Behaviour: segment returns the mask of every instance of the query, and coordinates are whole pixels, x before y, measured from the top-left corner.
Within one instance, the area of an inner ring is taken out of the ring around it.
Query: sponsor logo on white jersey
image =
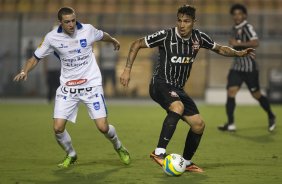
[[[81,49],[76,49],[68,51],[70,54],[79,53],[81,53]]]
[[[68,48],[68,46],[63,44],[62,42],[58,47],[59,48]]]
[[[75,80],[67,81],[66,84],[68,86],[75,86],[83,84],[88,81],[86,80],[88,79],[77,79],[79,80]]]

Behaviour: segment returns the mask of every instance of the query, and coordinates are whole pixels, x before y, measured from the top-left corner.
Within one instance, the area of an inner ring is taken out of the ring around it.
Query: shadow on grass
[[[31,178],[32,183],[49,184],[90,184],[95,183],[93,184],[108,183],[115,183],[115,181],[116,177],[110,177],[121,170],[130,168],[132,166],[123,164],[118,160],[114,159],[110,159],[104,160],[100,159],[100,160],[88,162],[79,162],[74,165],[70,167],[65,169],[57,168],[53,170],[53,175],[58,179],[51,181],[32,181],[32,179]]]
[[[242,163],[241,161],[241,163],[237,162],[235,163],[231,162],[227,163],[222,163],[223,162],[219,163],[215,163],[205,164],[204,163],[203,168],[205,168],[205,170],[210,170],[219,168],[234,167],[238,167],[249,166],[254,165],[256,164],[245,163],[247,162]]]
[[[247,140],[252,142],[263,143],[269,143],[274,141],[275,140],[271,137],[274,136],[269,134],[267,135],[259,135],[255,136],[251,135],[233,134],[232,135],[232,136],[242,139]]]
[[[204,183],[209,177],[204,173],[193,173],[185,172],[180,176],[174,177],[168,176],[164,174],[163,177],[159,177],[161,181],[160,181],[157,183],[164,184],[177,184],[191,183],[195,184]]]
[[[240,138],[240,139],[249,141],[259,143],[269,143],[274,141],[274,136],[278,134],[278,132],[276,131],[272,132],[268,132],[265,127],[257,127],[253,128],[254,127],[250,128],[243,128],[239,129],[235,132],[222,132],[222,133],[233,137]],[[263,131],[263,135],[262,133]]]

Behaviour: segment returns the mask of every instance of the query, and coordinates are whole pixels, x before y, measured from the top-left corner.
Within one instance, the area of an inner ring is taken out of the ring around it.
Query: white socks
[[[186,166],[190,165],[191,163],[191,161],[190,160],[186,160],[185,158],[185,162]]]
[[[77,154],[76,153],[73,147],[71,142],[71,138],[69,134],[66,129],[65,129],[63,133],[55,134],[56,139],[59,144],[64,150],[65,152],[66,150],[67,155],[73,157]]]
[[[106,138],[108,138],[112,143],[115,149],[119,149],[121,147],[121,143],[117,136],[114,126],[110,125],[109,124],[109,129],[107,133],[105,134],[104,134]]]
[[[154,151],[156,155],[165,154],[166,153],[166,149],[162,148],[156,148],[155,151]]]
[[[55,134],[56,139],[59,144],[66,152],[68,156],[74,157],[76,154],[76,153],[72,145],[71,138],[69,134],[65,128],[64,132],[57,134]],[[104,134],[112,143],[115,149],[119,149],[121,147],[121,143],[117,136],[115,129],[112,125],[109,125],[109,131],[105,134]]]

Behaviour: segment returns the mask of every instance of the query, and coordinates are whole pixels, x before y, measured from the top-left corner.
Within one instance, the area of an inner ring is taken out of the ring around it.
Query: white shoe
[[[269,123],[268,130],[271,132],[273,132],[276,126],[276,117],[274,116],[273,118],[269,119]]]
[[[218,125],[218,129],[222,131],[228,131],[232,132],[236,131],[236,127],[234,123],[230,124],[228,123],[223,124],[225,125],[219,126]]]

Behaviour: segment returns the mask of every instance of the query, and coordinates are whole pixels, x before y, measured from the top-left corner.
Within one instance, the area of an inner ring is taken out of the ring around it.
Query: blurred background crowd
[[[50,66],[51,61],[42,61],[47,64],[42,64],[30,73],[28,82],[21,83],[14,83],[12,80],[14,76],[21,68],[26,59],[32,55],[34,50],[39,44],[46,33],[50,31],[56,22],[58,9],[63,6],[71,6],[76,10],[78,21],[93,24],[96,28],[104,30],[117,38],[121,44],[121,50],[116,54],[110,54],[108,45],[96,44],[94,50],[104,78],[104,89],[107,97],[118,98],[124,97],[135,98],[148,98],[148,88],[154,64],[158,57],[155,49],[146,49],[139,53],[133,70],[131,83],[126,92],[119,83],[119,75],[124,67],[130,43],[138,38],[152,33],[161,29],[169,28],[175,25],[177,8],[184,4],[191,4],[197,8],[197,22],[195,27],[207,33],[217,42],[221,44],[228,44],[229,35],[233,24],[229,11],[230,6],[234,3],[243,3],[248,9],[248,21],[254,25],[260,40],[260,45],[256,52],[257,61],[259,65],[261,87],[267,94],[272,103],[282,103],[282,26],[281,22],[282,14],[282,0],[196,0],[192,1],[176,0],[0,0],[0,34],[1,38],[0,47],[0,98],[22,97],[37,98],[45,98],[48,94],[48,70],[57,70],[56,66]],[[199,53],[193,67],[190,79],[185,87],[190,95],[194,98],[208,101],[213,99],[213,94],[224,99],[227,97],[219,95],[225,91],[227,74],[233,59],[222,57],[202,49]],[[55,58],[46,58],[46,60],[52,60]]]

